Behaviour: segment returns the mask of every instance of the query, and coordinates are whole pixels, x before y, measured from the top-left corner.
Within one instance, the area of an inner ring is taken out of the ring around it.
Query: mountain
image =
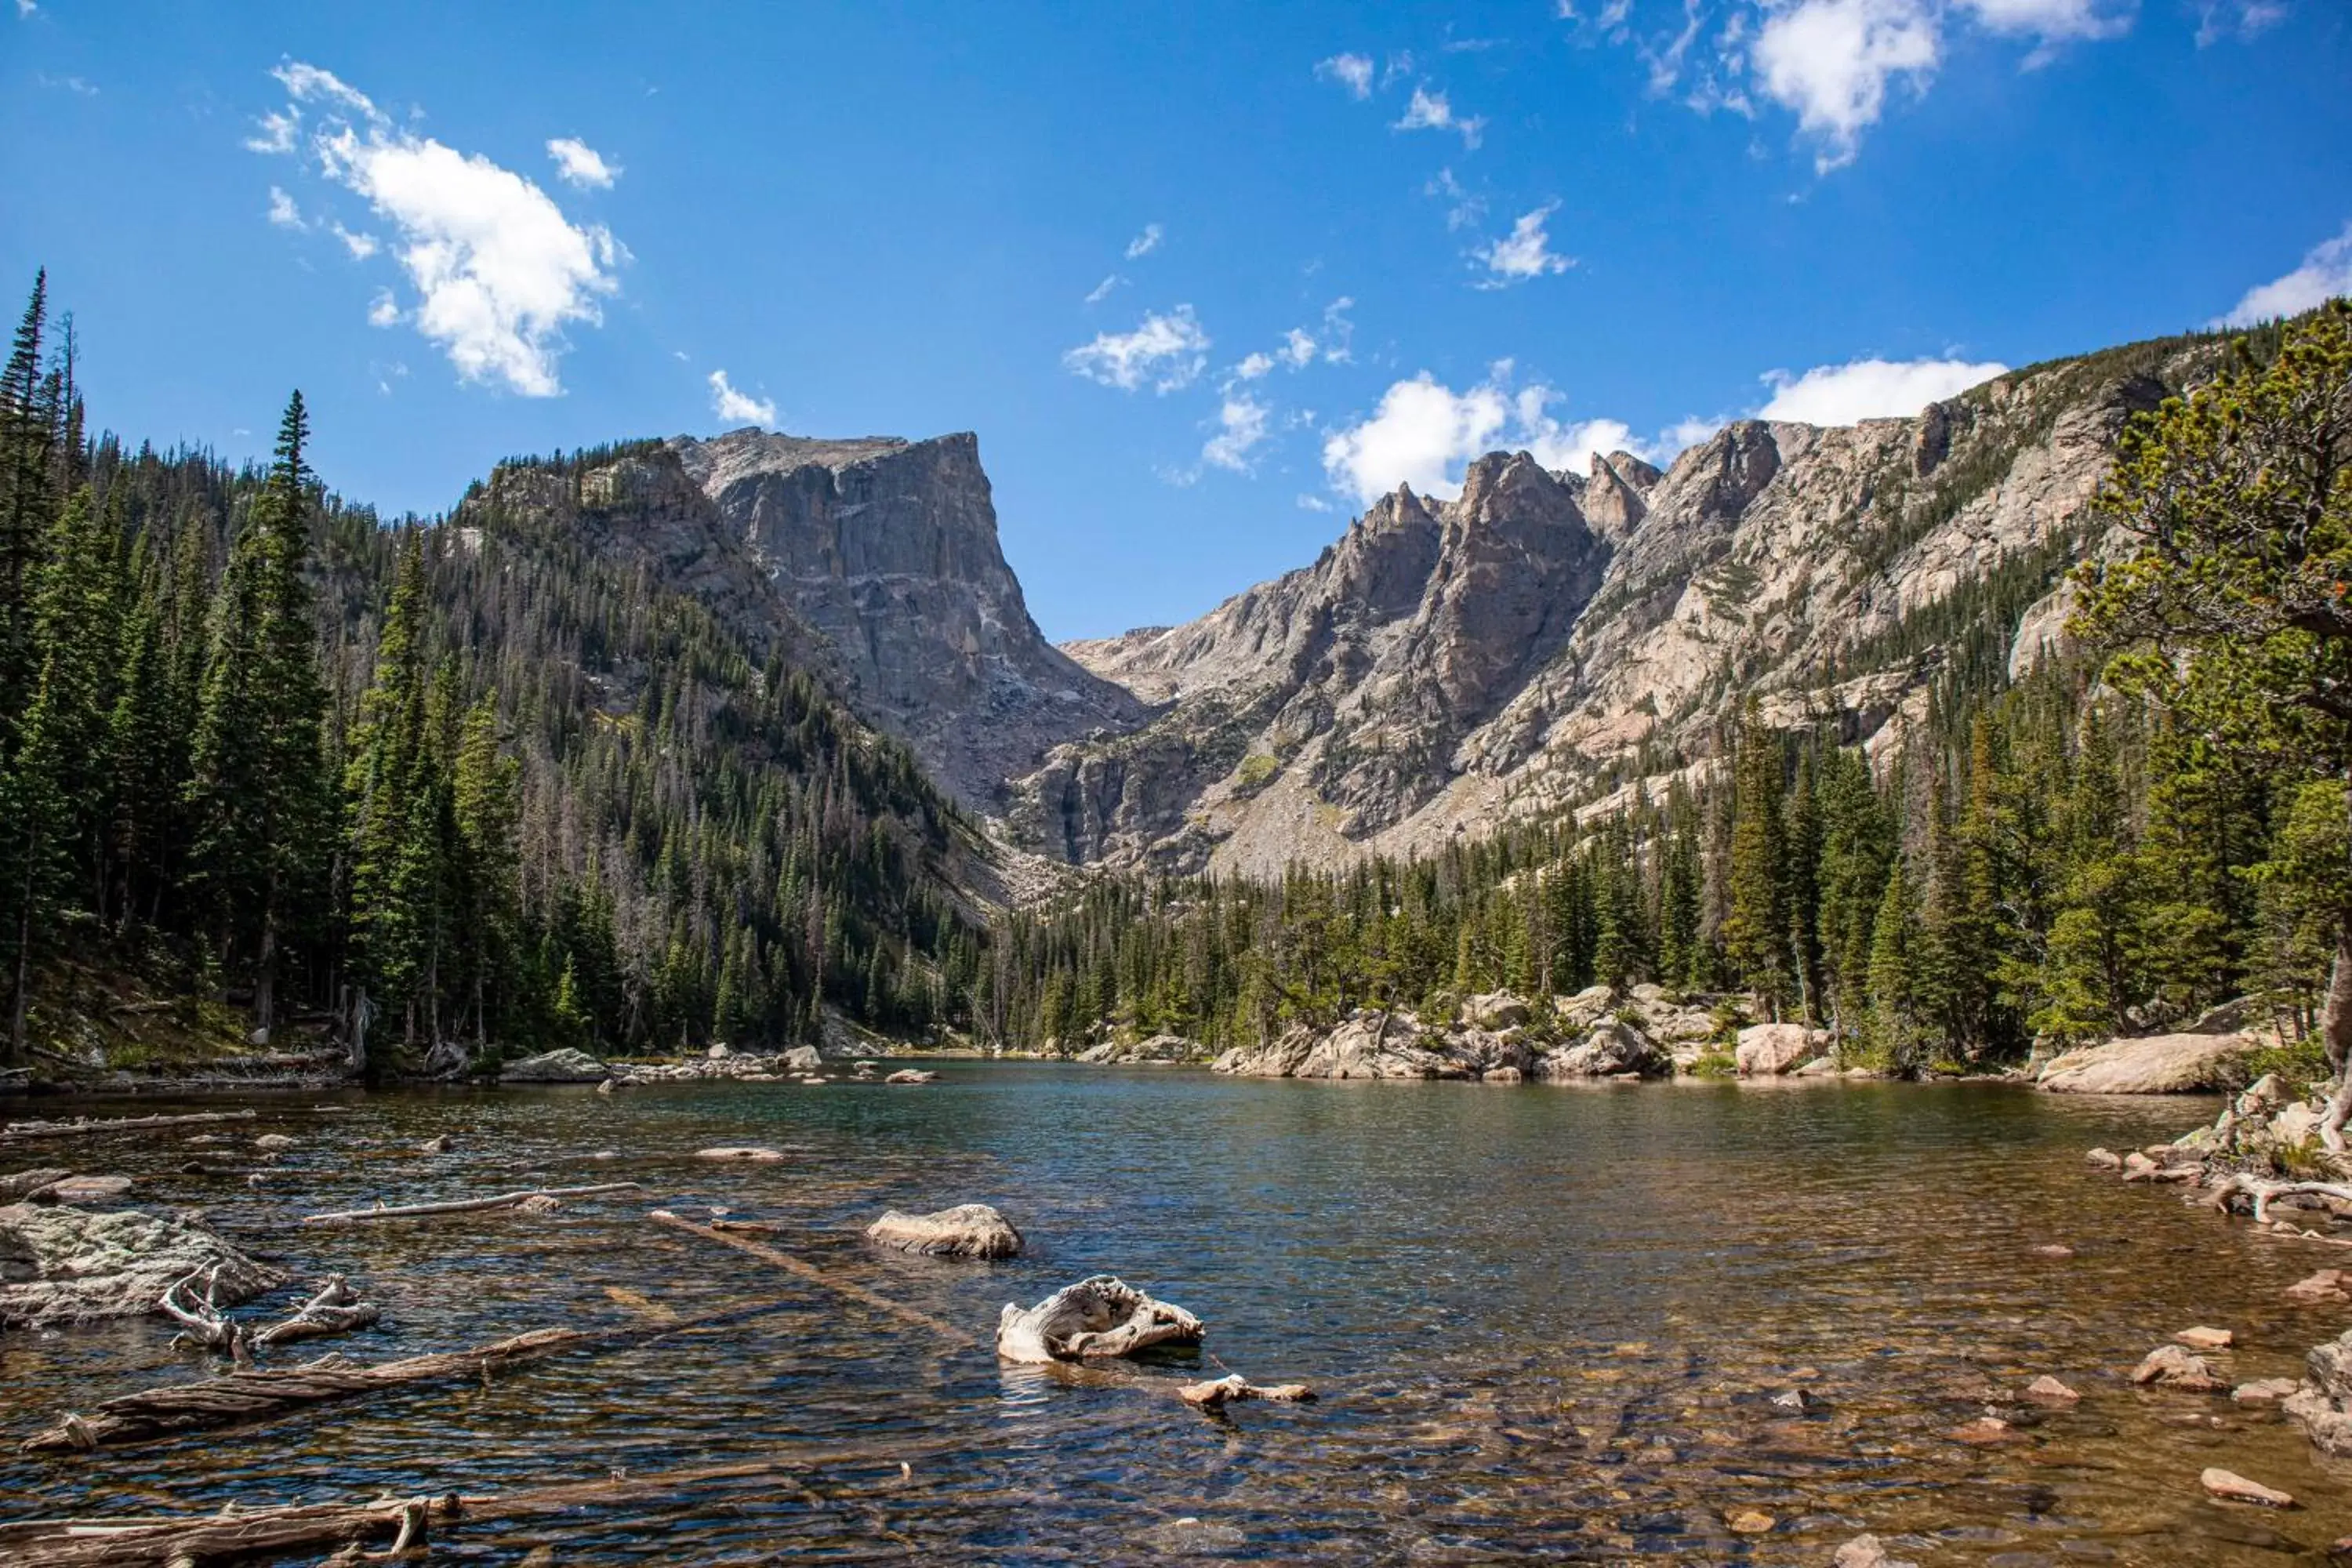
[[[687,437],[631,446],[573,477],[528,466],[503,467],[468,503],[562,517],[597,557],[697,598],[762,658],[775,653],[814,669],[868,722],[907,742],[932,776],[969,808],[994,813],[1003,780],[1031,773],[1051,748],[1140,722],[1144,705],[1121,688],[1088,673],[1039,633],[999,543],[992,497],[972,434],[815,441],[746,428],[704,442]]]
[[[1723,722],[1749,693],[1778,727],[1834,726],[1845,740],[1883,743],[1920,716],[1937,672],[1960,658],[2021,665],[2064,621],[2054,590],[2067,567],[2098,546],[2085,512],[2128,416],[2214,372],[2222,341],[2195,335],[2130,346],[2013,372],[1909,417],[1826,428],[1790,422],[1737,421],[1677,457],[1664,473],[1626,452],[1593,456],[1590,475],[1546,470],[1528,453],[1492,452],[1471,464],[1458,498],[1438,502],[1402,488],[1378,501],[1312,564],[1246,591],[1189,624],[1067,645],[1073,658],[1156,710],[1149,722],[1112,736],[1071,741],[1011,789],[1008,832],[1013,842],[1070,861],[1267,874],[1297,858],[1327,865],[1486,834],[1510,819],[1590,804],[1635,778],[1664,776],[1715,752]]]
[[[1007,860],[1269,874],[1297,859],[1328,866],[1487,835],[1512,819],[1591,806],[1716,755],[1726,719],[1752,695],[1768,722],[1885,746],[1923,715],[1930,685],[1958,660],[2002,679],[2063,625],[2058,581],[2097,541],[2084,514],[2128,416],[2213,374],[2224,340],[2191,334],[2013,371],[1911,417],[1832,427],[1749,420],[1730,424],[1660,468],[1626,451],[1592,455],[1588,472],[1548,469],[1525,451],[1478,458],[1451,500],[1399,489],[1376,502],[1312,563],[1241,593],[1194,622],[1053,647],[1034,625],[1000,541],[975,437],[810,439],[756,431],[636,444],[563,470],[504,468],[470,501],[554,516],[595,558],[700,602],[753,654],[814,670],[866,722],[903,741],[953,798],[991,823]]]

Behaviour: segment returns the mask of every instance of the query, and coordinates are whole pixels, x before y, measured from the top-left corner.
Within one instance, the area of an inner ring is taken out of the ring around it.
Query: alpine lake
[[[337,1350],[361,1362],[479,1345],[540,1327],[622,1328],[769,1305],[719,1325],[337,1404],[262,1426],[63,1458],[17,1454],[22,1435],[114,1394],[201,1374],[162,1318],[0,1334],[0,1517],[95,1517],[653,1478],[619,1502],[436,1532],[427,1560],[487,1563],[1239,1561],[1426,1563],[1517,1562],[1821,1564],[1865,1530],[1897,1557],[1932,1565],[2316,1563],[2352,1526],[2352,1464],[2326,1459],[2270,1407],[2130,1384],[2132,1364],[2192,1323],[2235,1331],[2215,1366],[2231,1382],[2298,1373],[2305,1349],[2347,1327],[2352,1310],[2294,1305],[2282,1289],[2341,1257],[2088,1170],[2084,1151],[2168,1140],[2217,1110],[2205,1100],[2067,1100],[1991,1084],[1551,1087],[1237,1080],[1191,1070],[954,1061],[929,1086],[743,1084],[248,1097],[255,1121],[76,1140],[72,1163],[138,1178],[135,1203],[203,1209],[229,1237],[290,1271],[291,1284],[247,1310],[283,1310],[339,1271],[385,1309],[379,1327],[275,1362]],[[1104,1379],[998,1363],[989,1343],[1000,1309],[1105,1271],[1205,1319],[1206,1342]],[[958,1264],[876,1252],[860,1233],[884,1208],[927,1209],[992,1203],[1025,1234],[1017,1260]],[[970,1335],[961,1343],[803,1275],[647,1220],[651,1209],[772,1222],[765,1246]],[[305,1227],[310,1212],[613,1182],[643,1185],[555,1208]],[[1169,1385],[1226,1373],[1313,1386],[1316,1403],[1194,1411]],[[2272,1512],[2209,1500],[2198,1475],[2216,1464],[2293,1492],[2301,1508]],[[15,1116],[221,1110],[223,1100],[24,1103]],[[195,1157],[251,1164],[262,1133],[294,1137],[259,1181],[180,1173]],[[2078,1404],[2043,1409],[2021,1394],[2042,1373],[2081,1391]],[[711,1163],[696,1150],[749,1143],[784,1152],[777,1163]],[[1995,1443],[1949,1436],[1990,1412],[2012,1425]]]

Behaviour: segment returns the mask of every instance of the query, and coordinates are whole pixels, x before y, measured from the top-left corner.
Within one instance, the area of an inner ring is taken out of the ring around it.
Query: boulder
[[[2256,1044],[2248,1036],[2182,1033],[2116,1039],[2054,1058],[2042,1068],[2035,1087],[2046,1092],[2092,1094],[2157,1094],[2206,1092],[2233,1089],[2245,1079],[2244,1061]]]
[[[607,1067],[585,1052],[570,1047],[522,1058],[503,1067],[499,1077],[502,1083],[599,1083],[610,1077]]]
[[[1621,1021],[1612,1020],[1595,1027],[1582,1042],[1544,1056],[1538,1068],[1540,1078],[1557,1081],[1613,1077],[1628,1073],[1647,1076],[1664,1076],[1673,1070],[1672,1058],[1643,1033]]]
[[[2239,1385],[2232,1392],[2232,1401],[2242,1405],[2267,1404],[2283,1399],[2297,1392],[2300,1386],[2298,1381],[2291,1378],[2269,1378],[2254,1380]]]
[[[817,1047],[803,1045],[786,1051],[782,1058],[783,1070],[793,1073],[814,1073],[821,1071],[824,1066],[824,1059]]]
[[[2043,1374],[2035,1378],[2024,1390],[2025,1397],[2039,1403],[2060,1405],[2073,1404],[2080,1399],[2079,1393],[2054,1376]]]
[[[929,1256],[989,1259],[1013,1258],[1021,1252],[1024,1241],[1019,1232],[992,1206],[982,1204],[966,1204],[922,1215],[890,1209],[865,1230],[866,1237],[877,1245],[899,1251]]]
[[[936,1071],[905,1068],[891,1072],[884,1080],[887,1085],[916,1085],[926,1084],[935,1081],[939,1076]]]
[[[1735,1054],[1738,1073],[1742,1077],[1779,1077],[1822,1052],[1830,1042],[1826,1034],[1795,1024],[1761,1024],[1740,1029]]]
[[[1194,1058],[1200,1052],[1196,1043],[1183,1037],[1171,1033],[1161,1033],[1143,1040],[1129,1049],[1125,1059],[1135,1061],[1183,1061]]]
[[[74,1175],[65,1177],[38,1191],[32,1200],[40,1203],[79,1205],[112,1202],[129,1195],[134,1184],[131,1178],[120,1175]]]
[[[1465,1023],[1475,1028],[1495,1031],[1526,1026],[1530,1016],[1529,1005],[1525,1000],[1507,991],[1497,991],[1471,996],[1464,1005],[1462,1016]]]
[[[1110,1275],[1097,1275],[1061,1289],[1029,1309],[1009,1302],[1002,1309],[996,1340],[997,1354],[1013,1363],[1039,1363],[1126,1356],[1160,1343],[1199,1343],[1205,1331],[1200,1320],[1181,1308],[1157,1300]]]
[[[1560,1021],[1572,1029],[1588,1029],[1613,1012],[1619,1004],[1619,994],[1610,986],[1604,984],[1586,988],[1571,996],[1554,997],[1553,1007]]]
[[[15,1205],[0,1208],[0,1325],[26,1325],[90,1318],[142,1315],[153,1312],[168,1286],[193,1274],[210,1273],[215,1281],[212,1298],[223,1307],[241,1303],[285,1283],[285,1275],[242,1254],[194,1215],[168,1216],[134,1210],[99,1210]]]
[[[2196,1351],[2217,1351],[2230,1349],[2234,1342],[2233,1332],[2230,1330],[2201,1326],[2197,1326],[2177,1332],[2174,1337],[2176,1342]]]

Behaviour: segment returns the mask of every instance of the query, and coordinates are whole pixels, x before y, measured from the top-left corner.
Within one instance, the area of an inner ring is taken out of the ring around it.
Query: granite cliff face
[[[541,517],[585,547],[693,594],[760,650],[819,671],[866,721],[906,740],[940,783],[994,826],[1012,868],[1033,861],[1258,872],[1477,837],[1518,813],[1603,809],[1638,782],[1708,765],[1725,720],[1752,693],[1770,723],[1837,726],[1847,739],[1885,746],[1921,714],[1937,668],[1989,621],[2011,673],[2021,673],[2062,636],[2066,567],[2105,546],[2085,511],[2129,414],[2209,375],[2225,350],[2214,338],[2134,345],[2013,373],[1910,417],[1833,428],[1751,421],[1731,424],[1660,469],[1629,453],[1594,454],[1588,473],[1549,471],[1527,453],[1492,452],[1470,465],[1458,498],[1439,501],[1402,488],[1377,502],[1313,563],[1240,594],[1196,621],[1055,648],[1037,631],[1003,552],[975,438],[814,440],[742,430],[714,439],[639,443],[567,468],[504,468],[467,501]]]
[[[1074,658],[1160,710],[1139,730],[1064,745],[1012,792],[1009,827],[1013,841],[1069,860],[1268,873],[1296,858],[1334,864],[1374,848],[1404,852],[1487,831],[1512,815],[1606,804],[1613,780],[1706,764],[1722,721],[1752,692],[1773,724],[1836,724],[1847,739],[1882,746],[1923,712],[1927,689],[1969,617],[1996,617],[2011,668],[2021,674],[2056,637],[2064,619],[2063,573],[2103,547],[2086,510],[2128,415],[2210,374],[2221,349],[2209,339],[2125,348],[2011,374],[1912,417],[1831,428],[1753,421],[1731,424],[1660,470],[1627,454],[1594,455],[1590,475],[1547,472],[1528,454],[1492,453],[1471,466],[1459,499],[1439,503],[1402,489],[1376,504],[1312,565],[1244,593],[1192,624],[1067,646]]]
[[[908,742],[934,777],[967,805],[987,816],[998,811],[1002,781],[1034,771],[1051,747],[1139,723],[1145,708],[1126,691],[1090,674],[1045,640],[1028,614],[1019,583],[1002,555],[990,487],[971,433],[928,439],[811,440],[746,428],[705,442],[685,437],[634,447],[582,474],[576,488],[545,471],[509,468],[494,476],[483,501],[546,515],[599,554],[636,563],[700,599],[757,647],[817,668],[868,722]]]

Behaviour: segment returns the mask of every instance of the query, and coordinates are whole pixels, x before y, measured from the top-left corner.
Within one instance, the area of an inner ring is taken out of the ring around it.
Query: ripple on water
[[[1810,1563],[1864,1528],[1932,1563],[2266,1563],[2325,1542],[2352,1500],[2352,1473],[2319,1458],[2271,1412],[2128,1386],[2120,1373],[2179,1326],[2210,1321],[2238,1330],[2231,1376],[2292,1373],[2306,1345],[2341,1325],[2278,1297],[2311,1259],[2158,1194],[2086,1177],[2079,1151],[2175,1131],[2195,1108],[2073,1104],[1990,1088],[1839,1087],[1770,1095],[1715,1087],[1592,1093],[1466,1086],[1235,1082],[1192,1073],[970,1064],[919,1093],[871,1086],[679,1086],[609,1098],[566,1090],[344,1097],[334,1113],[275,1103],[226,1145],[167,1136],[90,1147],[158,1202],[195,1205],[307,1280],[337,1269],[364,1281],[386,1321],[342,1348],[364,1359],[464,1346],[557,1321],[613,1328],[772,1301],[777,1309],[728,1328],[505,1371],[488,1384],[415,1388],[231,1436],[63,1461],[0,1458],[10,1511],[89,1513],[509,1487],[856,1450],[803,1473],[704,1480],[558,1520],[463,1530],[456,1540],[484,1562],[557,1542],[566,1561],[766,1562],[787,1556],[1092,1563],[1156,1556],[1267,1561]],[[1001,1305],[1104,1269],[1203,1314],[1209,1344],[1162,1370],[1310,1381],[1325,1402],[1207,1420],[1144,1388],[1090,1386],[950,1346],[751,1258],[644,1222],[653,1205],[772,1222],[769,1243],[984,1339]],[[160,1325],[142,1321],[0,1340],[0,1382],[16,1425],[192,1372]],[[1002,1207],[1032,1241],[1023,1259],[968,1268],[868,1254],[856,1232],[879,1210],[967,1201]],[[330,1228],[292,1226],[299,1213],[610,1180],[646,1187],[556,1211]],[[2307,1510],[2261,1519],[2203,1500],[2195,1477],[2215,1462],[2286,1488]],[[189,1157],[248,1167],[256,1134],[298,1138],[261,1184],[177,1174]],[[2047,1371],[2084,1391],[2080,1405],[2047,1412],[2019,1403],[2022,1384]],[[701,1163],[693,1151],[728,1142],[782,1148],[781,1164]],[[1990,1411],[2013,1425],[2006,1441],[1969,1445],[1949,1435]]]

